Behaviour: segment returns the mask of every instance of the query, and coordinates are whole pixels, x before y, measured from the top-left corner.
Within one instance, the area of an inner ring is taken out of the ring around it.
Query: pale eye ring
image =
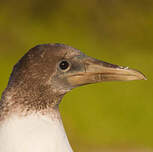
[[[59,69],[63,71],[68,71],[69,70],[71,65],[69,61],[65,60],[63,60],[59,62]]]

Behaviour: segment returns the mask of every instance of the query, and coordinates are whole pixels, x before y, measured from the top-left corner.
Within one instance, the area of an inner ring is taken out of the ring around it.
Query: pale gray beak
[[[136,70],[128,68],[129,67],[124,67],[108,63],[102,61],[89,57],[85,57],[82,62],[83,62],[84,66],[84,71],[77,71],[76,73],[72,73],[72,75],[69,75],[68,79],[67,79],[69,83],[73,86],[77,86],[94,83],[106,81],[122,81],[139,80],[146,80],[145,76],[140,72]]]

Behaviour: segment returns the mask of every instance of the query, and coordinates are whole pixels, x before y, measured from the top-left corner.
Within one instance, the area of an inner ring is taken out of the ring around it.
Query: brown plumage
[[[18,152],[27,150],[29,152],[38,151],[36,150],[42,148],[41,152],[52,152],[50,151],[59,152],[73,152],[68,142],[65,132],[63,128],[58,106],[63,96],[68,92],[74,88],[82,85],[106,81],[112,81],[116,80],[120,81],[137,80],[145,79],[144,75],[136,70],[131,69],[108,63],[86,56],[78,50],[62,44],[45,44],[43,45],[39,45],[29,50],[14,67],[7,87],[3,93],[0,103],[0,147],[0,151],[11,152]],[[22,147],[18,147],[18,143],[21,143]],[[23,143],[19,140],[22,136]],[[47,140],[52,141],[51,145]],[[44,151],[45,147],[49,150]],[[37,136],[42,137],[40,140]],[[6,144],[9,148],[5,147]],[[26,147],[24,143],[27,143]]]
[[[8,85],[4,92],[2,96],[0,108],[0,117],[2,118],[11,112],[19,112],[25,115],[26,114],[32,112],[37,112],[37,111],[45,113],[46,112],[53,111],[51,110],[56,109],[61,99],[66,92],[58,88],[56,83],[53,77],[57,71],[57,65],[56,65],[59,61],[63,59],[72,58],[77,55],[80,55],[80,51],[77,50],[71,47],[61,44],[46,44],[42,45],[39,45],[29,50],[19,61],[14,67],[13,71],[10,78]]]

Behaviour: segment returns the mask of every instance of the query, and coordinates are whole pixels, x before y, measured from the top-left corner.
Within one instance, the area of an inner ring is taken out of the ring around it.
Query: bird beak
[[[122,81],[139,80],[146,80],[145,76],[140,72],[136,70],[128,68],[129,67],[124,67],[112,64],[105,62],[89,57],[86,57],[83,59],[84,71],[79,71],[75,72],[71,75],[67,79],[70,84],[75,87],[77,86],[94,83],[108,81]]]

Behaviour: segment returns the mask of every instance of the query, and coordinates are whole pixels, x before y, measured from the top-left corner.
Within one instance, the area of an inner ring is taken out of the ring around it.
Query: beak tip
[[[142,80],[146,80],[148,79],[144,76]]]
[[[144,74],[140,73],[139,76],[139,80],[147,80],[146,76]]]
[[[147,80],[146,76],[141,72],[135,69],[127,69],[128,71],[131,75],[132,76],[136,77],[132,80]]]

